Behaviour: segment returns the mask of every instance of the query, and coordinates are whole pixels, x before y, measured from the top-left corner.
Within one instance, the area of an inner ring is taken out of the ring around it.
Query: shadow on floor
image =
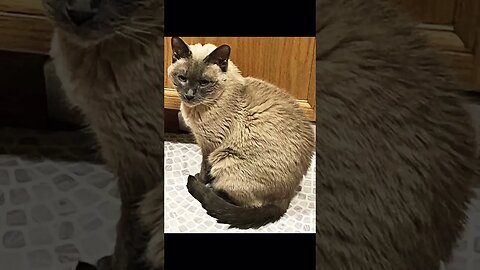
[[[0,128],[0,155],[9,155],[18,156],[29,160],[48,159],[56,161],[85,161],[97,164],[103,164],[98,148],[93,136],[82,130],[72,131],[54,131],[36,130],[12,128]]]

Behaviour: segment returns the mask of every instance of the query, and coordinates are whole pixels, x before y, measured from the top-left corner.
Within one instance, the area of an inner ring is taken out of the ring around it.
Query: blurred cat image
[[[462,232],[466,217],[465,211],[472,194],[473,179],[478,178],[478,162],[475,157],[475,133],[469,116],[462,106],[464,101],[458,92],[460,88],[450,76],[439,55],[427,46],[425,38],[418,33],[413,23],[389,5],[391,1],[373,0],[316,0],[317,55],[317,89],[316,194],[317,219],[316,264],[318,270],[438,270],[440,261],[448,261],[457,239]]]
[[[155,0],[108,1],[96,0],[73,0],[69,1],[43,0],[47,15],[56,27],[50,53],[69,102],[81,111],[96,137],[104,158],[111,171],[117,176],[122,205],[122,214],[117,227],[117,238],[114,255],[103,259],[98,263],[98,269],[163,269],[163,149],[164,131],[163,108],[163,1]]]

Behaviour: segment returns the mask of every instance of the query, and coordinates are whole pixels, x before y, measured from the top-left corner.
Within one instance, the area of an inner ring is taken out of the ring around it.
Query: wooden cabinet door
[[[424,23],[435,24],[448,25],[452,25],[454,21],[456,0],[391,0],[397,3],[403,8],[412,15]]]
[[[440,50],[444,59],[450,66],[452,70],[452,74],[456,76],[461,83],[464,83],[465,90],[469,90],[480,91],[480,0],[389,0],[397,4],[401,10],[406,12],[419,22],[419,29],[424,32],[433,46]]]
[[[207,37],[204,38],[194,37],[181,38],[188,44],[201,43],[211,43],[217,45],[226,44],[230,45],[232,49],[230,58],[234,64],[238,67],[244,76],[250,76],[265,80],[276,85],[290,93],[299,103],[304,110],[310,120],[315,121],[315,37]],[[180,100],[167,74],[167,68],[172,63],[171,38],[165,37],[165,59],[164,59],[165,71],[164,83],[165,89],[165,108],[170,109],[178,109],[180,104]]]
[[[49,49],[52,32],[52,27],[50,23],[44,15],[44,10],[42,6],[42,0],[0,0],[0,50],[34,53],[47,54]]]

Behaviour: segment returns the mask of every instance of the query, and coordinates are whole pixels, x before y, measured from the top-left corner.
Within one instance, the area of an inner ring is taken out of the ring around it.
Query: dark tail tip
[[[203,208],[207,210],[207,214],[217,219],[217,222],[230,225],[230,228],[237,228],[241,229],[258,228],[270,223],[275,222],[283,216],[286,210],[274,205],[267,205],[256,208],[241,207],[230,203],[226,201],[212,190],[200,182],[193,176],[188,177],[187,187],[191,195],[201,203]]]

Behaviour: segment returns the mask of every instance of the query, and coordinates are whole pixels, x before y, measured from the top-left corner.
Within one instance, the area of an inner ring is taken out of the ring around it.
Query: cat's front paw
[[[205,172],[206,171],[201,171],[201,172],[196,174],[195,177],[198,181],[206,185],[207,184],[211,183],[213,181],[213,177],[210,176],[210,174]]]

